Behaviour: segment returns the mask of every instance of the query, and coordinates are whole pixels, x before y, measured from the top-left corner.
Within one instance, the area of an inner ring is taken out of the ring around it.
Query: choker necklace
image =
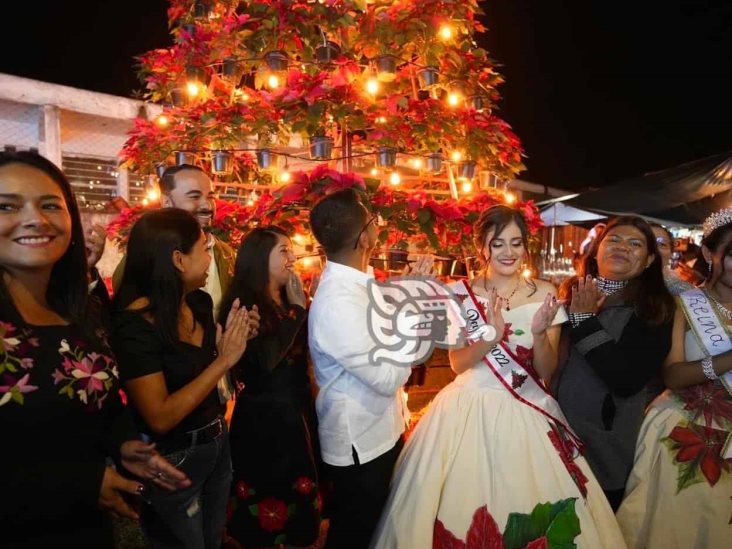
[[[628,281],[624,280],[620,281],[612,280],[599,276],[598,275],[595,279],[599,290],[608,296],[618,291],[624,289],[628,285]]]
[[[519,278],[515,287],[509,296],[506,298],[501,297],[496,290],[496,295],[500,298],[505,301],[506,305],[506,311],[510,311],[510,299],[514,296],[518,289],[520,285],[520,278]],[[490,292],[487,285],[487,278],[484,274],[484,288],[487,293],[491,293]]]

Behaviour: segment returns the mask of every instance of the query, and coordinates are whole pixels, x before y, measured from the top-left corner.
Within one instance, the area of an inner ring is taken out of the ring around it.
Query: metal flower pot
[[[234,158],[232,153],[227,151],[214,151],[211,160],[211,169],[214,174],[227,175],[231,174],[233,172]]]
[[[327,160],[331,159],[334,142],[332,138],[325,136],[314,136],[310,138],[310,159]]]
[[[202,83],[207,83],[207,74],[206,70],[202,67],[195,67],[191,66],[186,68],[186,76],[189,81],[201,82]]]
[[[377,79],[384,82],[392,82],[396,77],[396,71],[397,59],[391,55],[382,55],[376,58]]]
[[[255,152],[258,164],[261,169],[266,169],[270,168],[274,159],[274,155],[271,150],[267,149],[262,149]]]
[[[408,252],[404,250],[394,249],[390,249],[379,252],[369,260],[370,265],[377,269],[384,270],[382,271],[400,272],[404,270],[408,263]]]
[[[236,57],[228,57],[223,60],[222,66],[222,77],[232,80],[234,80],[241,76],[242,71],[240,63]]]
[[[434,270],[436,275],[441,276],[450,276],[454,267],[455,259],[450,257],[434,257]]]
[[[199,18],[208,17],[210,13],[211,9],[210,4],[208,0],[197,0],[194,5],[194,16]]]
[[[430,173],[438,173],[442,171],[442,165],[444,157],[441,153],[432,153],[427,156],[426,163],[426,170]]]
[[[420,88],[424,89],[430,86],[437,84],[439,80],[439,75],[437,67],[432,66],[428,66],[418,71],[417,75],[419,83]]]
[[[287,55],[284,51],[278,50],[274,50],[266,54],[264,58],[266,63],[270,70],[279,72],[287,70],[288,64],[288,59]]]
[[[318,45],[315,50],[316,60],[320,63],[326,63],[333,62],[340,54],[341,50],[340,46],[336,43],[332,41],[327,41],[326,43]]]
[[[195,154],[189,152],[181,151],[176,151],[175,154],[176,165],[180,166],[181,165],[195,165],[196,158]]]
[[[170,100],[173,106],[177,107],[181,107],[185,105],[187,101],[187,97],[186,90],[182,88],[176,88],[171,90],[170,95]]]
[[[393,147],[382,146],[377,149],[376,158],[377,166],[383,168],[390,168],[396,166],[397,149]]]
[[[158,178],[162,178],[167,168],[167,164],[164,162],[160,162],[155,165],[155,171]]]
[[[471,160],[459,162],[458,167],[458,177],[462,179],[471,179],[475,176],[476,166],[476,162]]]
[[[468,106],[476,111],[480,112],[484,110],[486,106],[486,101],[484,96],[480,94],[476,94],[468,97]]]

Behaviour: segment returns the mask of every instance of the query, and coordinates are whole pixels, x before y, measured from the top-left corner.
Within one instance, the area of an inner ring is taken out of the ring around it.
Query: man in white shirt
[[[368,266],[368,259],[377,242],[376,219],[363,204],[355,191],[348,189],[329,195],[316,204],[311,213],[310,222],[314,236],[326,252],[327,262],[309,312],[309,345],[319,391],[316,403],[322,457],[333,481],[334,501],[326,549],[367,548],[388,495],[389,484],[395,462],[403,445],[403,435],[408,415],[402,387],[410,375],[411,367],[370,361],[369,353],[376,345],[367,326],[368,295],[367,284],[373,277]]]

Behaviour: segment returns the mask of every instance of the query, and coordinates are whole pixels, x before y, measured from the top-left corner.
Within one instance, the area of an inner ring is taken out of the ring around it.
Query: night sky
[[[489,32],[479,39],[498,63],[507,81],[502,90],[501,112],[525,143],[528,170],[519,177],[543,184],[576,189],[600,186],[622,179],[732,149],[732,0],[558,0],[492,0],[482,3]],[[80,0],[24,1],[3,1],[0,72],[126,96],[141,88],[133,69],[133,57],[152,48],[169,46],[164,0]]]

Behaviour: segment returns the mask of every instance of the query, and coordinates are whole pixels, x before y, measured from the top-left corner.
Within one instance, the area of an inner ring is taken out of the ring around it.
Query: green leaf
[[[251,515],[256,516],[258,515],[258,504],[253,504],[248,507],[249,511]]]
[[[296,509],[296,505],[294,504],[290,504],[289,506],[288,504],[287,511],[288,517],[290,517],[295,514]]]
[[[17,368],[12,362],[8,361],[4,364],[9,373],[10,372],[15,373],[19,370]]]
[[[573,549],[576,547],[574,540],[581,532],[580,523],[575,510],[575,499],[565,500],[566,504],[553,519],[549,527],[545,533],[551,549]]]
[[[275,537],[274,541],[274,545],[278,545],[286,543],[287,535],[284,533]]]
[[[24,397],[22,393],[15,387],[14,386],[11,390],[11,397],[13,401],[17,403],[22,405],[24,402]]]
[[[520,329],[515,330],[514,333],[515,335],[520,336],[526,334],[524,333],[526,332],[519,328]]]
[[[532,511],[530,515],[518,513],[511,513],[508,518],[503,536],[505,549],[521,549],[533,540],[546,535],[548,539],[550,533],[556,541],[556,545],[550,543],[551,549],[567,549],[575,547],[573,540],[580,533],[579,522],[574,507],[576,498],[570,498],[554,503],[548,503],[538,504]]]

